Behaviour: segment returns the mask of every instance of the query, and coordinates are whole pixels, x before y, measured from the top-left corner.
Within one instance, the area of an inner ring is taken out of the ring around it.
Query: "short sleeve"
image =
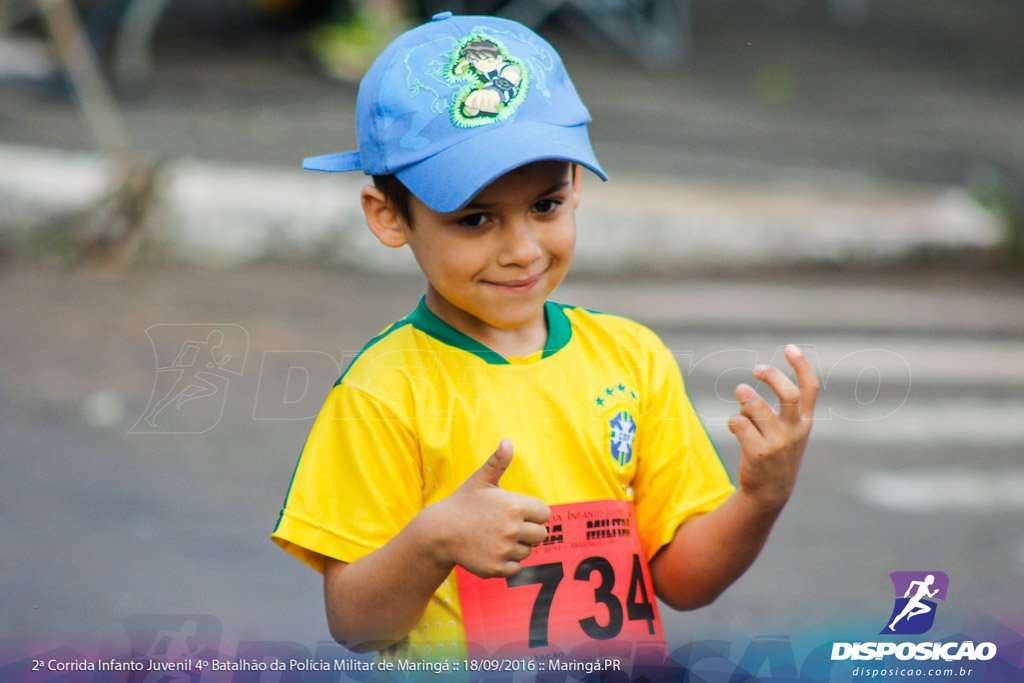
[[[659,339],[654,347],[649,370],[651,384],[637,426],[636,448],[640,455],[634,483],[635,506],[638,525],[648,559],[653,557],[661,547],[670,542],[679,526],[689,519],[714,509],[726,499],[735,489],[721,460],[695,410],[687,397],[678,364]]]
[[[361,390],[340,383],[330,393],[313,427],[300,457],[273,539],[284,549],[318,571],[324,572],[324,556],[351,563],[380,547],[397,534],[422,508],[422,476],[416,441],[408,426],[384,404]]]

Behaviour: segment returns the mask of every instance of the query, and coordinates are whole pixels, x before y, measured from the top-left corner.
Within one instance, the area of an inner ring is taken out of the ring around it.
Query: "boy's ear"
[[[578,209],[580,204],[581,182],[583,167],[579,164],[574,163],[571,170],[572,174],[572,190],[573,208]]]
[[[366,185],[361,192],[361,202],[368,227],[385,246],[396,248],[406,245],[405,226],[403,218],[387,200],[382,192],[372,185]]]

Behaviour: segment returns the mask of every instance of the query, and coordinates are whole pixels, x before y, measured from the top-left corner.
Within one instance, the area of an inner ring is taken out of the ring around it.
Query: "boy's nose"
[[[502,248],[498,260],[500,265],[507,265],[528,266],[538,259],[543,253],[535,231],[528,221],[518,220],[509,222],[504,227]]]

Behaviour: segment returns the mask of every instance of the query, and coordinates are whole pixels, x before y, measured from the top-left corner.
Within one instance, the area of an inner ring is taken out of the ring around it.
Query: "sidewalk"
[[[831,190],[806,186],[788,188],[720,182],[646,180],[628,177],[603,184],[589,177],[578,219],[580,234],[574,268],[592,274],[628,271],[669,272],[676,269],[817,265],[867,265],[896,264],[930,255],[994,251],[1002,245],[1005,231],[997,219],[974,203],[963,189],[907,186],[898,190],[848,186]],[[381,249],[364,225],[357,197],[364,178],[358,175],[317,174],[271,166],[231,164],[200,160],[177,160],[161,167],[143,225],[147,251],[173,260],[215,266],[235,266],[270,258],[335,262],[346,265],[415,272],[415,265],[406,252]],[[113,175],[111,163],[93,154],[0,145],[0,228],[23,252],[38,249],[40,234],[52,241],[53,227],[81,217],[102,204]],[[69,226],[61,245],[74,250],[75,229]]]
[[[739,21],[705,8],[697,13],[697,40],[692,58],[676,73],[644,73],[614,53],[596,54],[551,23],[541,30],[559,49],[594,117],[591,136],[611,180],[605,184],[586,177],[576,268],[588,273],[847,265],[878,267],[966,253],[994,254],[1007,242],[1006,225],[972,201],[969,189],[1024,170],[1024,91],[1019,67],[1001,70],[973,59],[970,28],[959,51],[918,36],[914,45],[878,44],[897,22],[884,11],[860,33],[843,33],[798,16],[790,20],[772,14]],[[157,165],[152,190],[132,226],[105,227],[94,215],[110,187],[111,163],[89,151],[92,144],[72,104],[0,82],[0,244],[17,253],[37,253],[55,242],[72,254],[90,241],[126,242],[121,258],[153,257],[212,265],[235,265],[269,258],[315,260],[388,269],[413,267],[406,256],[378,249],[363,226],[355,196],[363,177],[306,173],[295,170],[303,155],[354,148],[354,88],[322,80],[285,45],[291,38],[261,15],[218,13],[184,1],[173,7],[160,30],[151,90],[142,98],[121,103],[138,158]]]

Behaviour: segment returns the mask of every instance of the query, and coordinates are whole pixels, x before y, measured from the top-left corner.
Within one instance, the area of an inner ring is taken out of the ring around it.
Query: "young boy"
[[[502,651],[559,656],[574,647],[602,641],[664,642],[654,595],[678,610],[710,603],[753,563],[791,492],[810,428],[818,383],[808,361],[794,345],[785,350],[798,384],[776,369],[758,365],[752,374],[780,397],[777,412],[745,383],[735,390],[742,409],[729,423],[742,448],[738,490],[733,486],[686,396],[676,360],[653,333],[628,319],[548,302],[571,264],[583,166],[606,178],[588,143],[588,114],[552,47],[520,24],[488,17],[454,17],[447,12],[397,38],[374,63],[361,84],[356,110],[360,151],[306,159],[305,168],[328,171],[362,170],[375,179],[360,195],[369,228],[386,247],[410,247],[429,284],[416,310],[369,342],[331,390],[303,451],[273,540],[323,574],[327,618],[333,638],[355,650],[385,649],[404,656],[461,656]],[[477,71],[466,47],[484,44],[497,52],[488,57],[513,79]]]

